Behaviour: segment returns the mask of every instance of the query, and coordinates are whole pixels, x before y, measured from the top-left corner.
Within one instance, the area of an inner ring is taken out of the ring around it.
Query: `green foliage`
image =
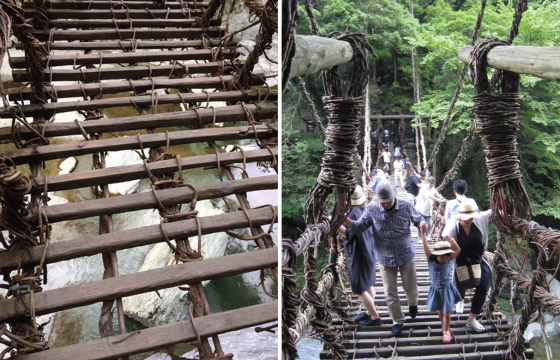
[[[303,206],[310,191],[315,183],[320,168],[320,164],[325,148],[323,143],[311,133],[307,134],[300,130],[284,130],[282,140],[282,175],[284,179],[282,189],[282,211],[283,217],[301,217],[303,214]]]

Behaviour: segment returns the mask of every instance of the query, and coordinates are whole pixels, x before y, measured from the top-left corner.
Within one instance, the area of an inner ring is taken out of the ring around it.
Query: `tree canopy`
[[[463,65],[458,59],[458,49],[469,44],[480,6],[480,0],[439,0],[414,2],[414,18],[410,14],[410,0],[318,0],[313,2],[315,16],[321,35],[325,36],[331,30],[362,32],[366,34],[377,55],[371,75],[370,86],[370,101],[372,120],[378,114],[412,114],[416,111],[425,120],[428,157],[439,133]],[[521,108],[519,112],[521,128],[518,139],[524,182],[533,206],[533,214],[542,224],[560,228],[560,116],[560,83],[522,74],[520,88]],[[283,97],[283,218],[291,225],[301,223],[301,209],[309,189],[313,184],[318,173],[323,149],[317,130],[307,130],[308,112],[306,103],[301,98],[297,87],[291,85],[289,93]],[[560,3],[556,1],[530,1],[519,27],[519,34],[512,45],[547,46],[560,46]],[[447,128],[447,136],[438,153],[436,177],[438,185],[447,170],[451,167],[473,118],[469,110],[473,104],[474,90],[467,77]],[[489,205],[484,154],[480,141],[475,140],[456,177],[465,179],[469,184],[469,193],[483,206]],[[488,1],[477,41],[489,36],[505,39],[509,30],[517,1]],[[416,47],[422,98],[420,103],[414,104],[413,93],[411,51]],[[323,94],[320,74],[315,74],[304,79],[318,109],[323,108],[320,99]],[[299,6],[301,20],[297,28],[299,34],[310,34],[310,22],[303,6]],[[341,66],[343,77],[349,79],[351,69],[347,66]],[[452,198],[452,190],[450,186],[443,193]]]

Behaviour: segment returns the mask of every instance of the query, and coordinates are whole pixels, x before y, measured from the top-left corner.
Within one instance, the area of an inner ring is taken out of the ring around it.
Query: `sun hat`
[[[434,250],[431,255],[436,255],[436,256],[449,254],[453,254],[454,252],[451,248],[451,244],[447,241],[439,241],[434,244]]]
[[[363,204],[366,200],[366,197],[362,190],[361,186],[357,185],[351,197],[351,204],[354,205],[359,205]]]
[[[479,214],[477,206],[475,202],[471,200],[461,202],[458,209],[458,216],[459,220],[463,220],[463,221],[479,217]]]
[[[374,200],[378,203],[386,203],[390,202],[395,199],[397,195],[397,190],[386,180],[382,180],[384,181],[379,182],[376,188],[376,194]]]

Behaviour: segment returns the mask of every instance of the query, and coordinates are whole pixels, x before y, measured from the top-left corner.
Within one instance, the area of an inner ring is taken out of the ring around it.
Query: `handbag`
[[[462,266],[457,266],[456,273],[458,282],[461,287],[465,289],[477,287],[480,285],[481,279],[481,264],[469,264]],[[468,262],[470,262],[470,258],[468,258]]]

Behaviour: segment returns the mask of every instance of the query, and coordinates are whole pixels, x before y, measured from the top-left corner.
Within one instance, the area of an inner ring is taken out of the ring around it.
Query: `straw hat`
[[[451,244],[447,241],[441,241],[434,244],[434,250],[431,255],[436,255],[436,256],[449,254],[453,254],[454,252],[451,248]]]
[[[359,205],[363,204],[366,200],[366,197],[362,190],[361,186],[357,185],[351,198],[351,204],[354,205]]]
[[[471,200],[470,200],[462,202],[459,206],[458,211],[458,216],[459,220],[463,220],[463,221],[479,217],[479,214],[477,206],[475,202]]]

